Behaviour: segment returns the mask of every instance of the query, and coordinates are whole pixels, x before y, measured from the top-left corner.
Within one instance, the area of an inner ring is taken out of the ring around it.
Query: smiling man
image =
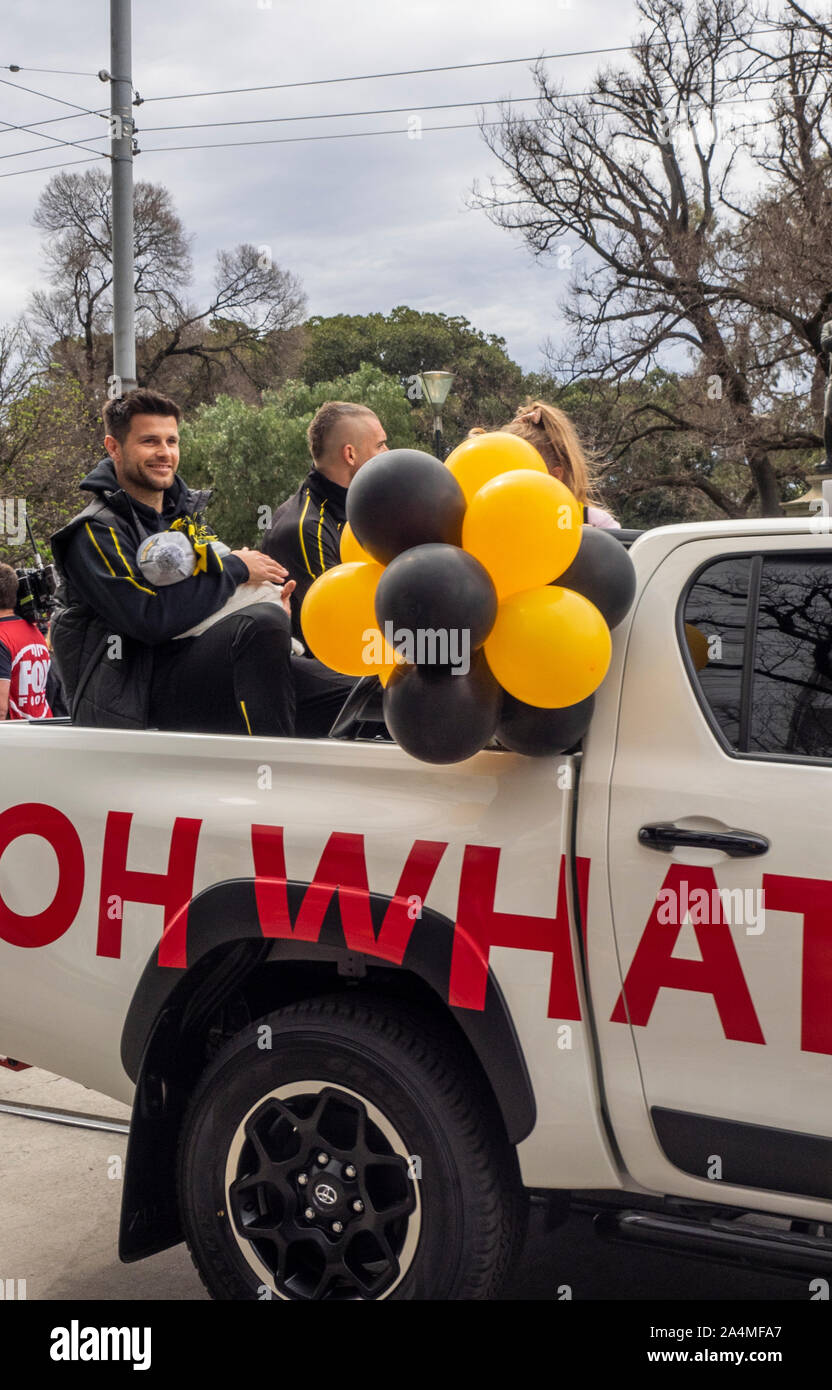
[[[278,561],[249,548],[222,554],[202,515],[211,493],[191,491],[179,475],[179,405],[156,392],[140,389],[108,402],[103,411],[107,455],[80,485],[92,497],[87,507],[51,540],[60,579],[59,608],[52,625],[52,644],[75,722],[96,726],[226,733],[317,736],[327,732],[351,686],[344,678],[333,679],[319,663],[293,662],[288,604],[291,586],[286,584],[282,603],[252,601],[193,637],[191,631],[222,610],[241,585],[282,584],[288,573]],[[191,542],[194,572],[162,585],[147,578],[137,562],[137,549],[151,536],[168,530]]]

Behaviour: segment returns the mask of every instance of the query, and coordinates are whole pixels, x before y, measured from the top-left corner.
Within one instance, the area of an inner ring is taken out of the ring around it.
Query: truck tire
[[[455,1300],[494,1298],[523,1240],[527,1207],[513,1150],[508,1144],[492,1097],[453,1029],[412,1006],[352,992],[294,1003],[262,1018],[234,1037],[202,1074],[183,1123],[178,1172],[180,1214],[192,1258],[212,1298],[224,1300],[404,1299]]]

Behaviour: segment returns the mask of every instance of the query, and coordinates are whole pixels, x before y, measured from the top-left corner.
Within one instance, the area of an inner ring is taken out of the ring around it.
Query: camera
[[[51,614],[56,605],[56,582],[54,566],[50,564],[39,568],[18,568],[16,571],[18,579],[18,591],[15,609],[18,616],[32,623],[44,632],[48,626]]]

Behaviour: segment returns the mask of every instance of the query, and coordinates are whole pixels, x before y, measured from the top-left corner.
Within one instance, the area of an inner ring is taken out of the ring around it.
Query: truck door
[[[665,1191],[688,1191],[680,1177],[832,1199],[832,553],[827,536],[776,534],[722,541],[713,539],[680,544],[657,568],[638,604],[628,644],[612,777],[608,844],[612,914],[622,985],[607,1027],[630,1028],[652,1127],[641,1144],[623,1128],[622,1149],[635,1179]],[[702,1197],[702,1182],[688,1189]]]

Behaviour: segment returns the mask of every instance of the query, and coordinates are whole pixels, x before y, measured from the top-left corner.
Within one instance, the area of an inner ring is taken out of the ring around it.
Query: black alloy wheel
[[[453,1025],[415,1006],[351,990],[290,1005],[258,1020],[230,1040],[201,1076],[183,1124],[179,1158],[179,1206],[186,1239],[199,1273],[213,1298],[311,1301],[409,1299],[451,1300],[495,1298],[523,1240],[527,1208],[514,1150],[508,1145],[492,1094]]]

